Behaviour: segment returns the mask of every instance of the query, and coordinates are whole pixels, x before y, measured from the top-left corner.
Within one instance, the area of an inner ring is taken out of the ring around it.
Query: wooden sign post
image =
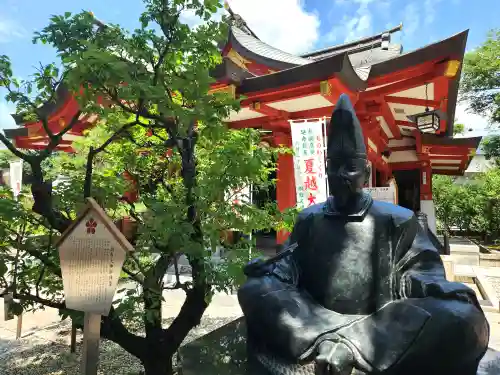
[[[59,252],[66,306],[70,309],[85,312],[81,375],[96,375],[98,366],[101,318],[108,315],[111,307],[123,264],[125,260],[127,253],[133,251],[133,247],[97,203],[92,198],[88,198],[86,207],[83,211],[62,236],[57,245]]]

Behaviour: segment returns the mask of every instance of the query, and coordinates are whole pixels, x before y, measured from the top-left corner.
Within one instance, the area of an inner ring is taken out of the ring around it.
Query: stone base
[[[272,375],[261,366],[255,360],[249,361],[247,356],[246,327],[242,317],[186,345],[181,349],[182,367],[182,375]],[[500,353],[490,348],[481,362],[477,375],[500,375]],[[279,371],[274,373],[278,375],[314,375],[313,366],[300,366],[281,363],[274,361],[273,366]],[[259,362],[271,360],[261,357]],[[362,375],[356,371],[355,375]]]

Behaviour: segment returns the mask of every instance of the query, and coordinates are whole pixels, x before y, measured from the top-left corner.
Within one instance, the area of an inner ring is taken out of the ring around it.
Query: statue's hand
[[[352,351],[346,344],[325,340],[319,344],[315,360],[316,364],[316,375],[350,375],[354,367],[354,356]]]
[[[273,265],[267,264],[265,260],[261,258],[258,258],[253,260],[245,266],[243,270],[245,275],[249,277],[260,277],[271,273]]]

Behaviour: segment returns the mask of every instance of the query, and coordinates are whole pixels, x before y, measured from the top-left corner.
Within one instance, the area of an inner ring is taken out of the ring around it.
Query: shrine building
[[[211,74],[217,81],[212,91],[226,91],[232,95],[242,98],[240,111],[231,113],[226,122],[234,129],[253,128],[261,130],[263,142],[271,146],[292,146],[291,131],[292,121],[329,117],[340,94],[345,93],[350,97],[362,126],[372,171],[371,187],[386,186],[392,179],[397,186],[397,204],[427,215],[430,230],[436,234],[436,221],[432,193],[432,178],[433,174],[463,175],[482,138],[452,138],[459,83],[468,30],[413,51],[403,52],[403,46],[391,41],[393,35],[402,29],[402,25],[365,38],[301,55],[293,55],[275,48],[259,39],[240,16],[235,14],[227,7],[232,23],[226,44],[221,47],[223,62]],[[283,154],[278,159],[276,191],[271,194],[282,210],[296,205],[296,194],[293,155]],[[26,123],[14,116],[19,128],[4,131],[20,149],[43,149],[47,144],[48,138],[41,123]],[[62,128],[78,110],[78,103],[62,85],[58,90],[57,101],[44,106],[43,111],[49,115],[49,126],[53,132]],[[71,142],[96,121],[97,115],[82,115],[76,127],[63,137],[59,150],[71,152]],[[277,233],[277,242],[281,243],[286,239],[287,233]]]

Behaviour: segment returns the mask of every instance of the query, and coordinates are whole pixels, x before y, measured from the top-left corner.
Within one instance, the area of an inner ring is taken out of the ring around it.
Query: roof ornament
[[[248,35],[252,36],[255,38],[260,40],[257,36],[249,27],[244,19],[238,14],[234,13],[230,6],[228,1],[224,1],[224,7],[229,14],[229,22],[230,26],[236,27]]]
[[[387,50],[389,49],[389,45],[391,40],[391,34],[388,32],[386,32],[382,34],[381,38],[382,40],[381,45],[381,49],[383,50]]]

